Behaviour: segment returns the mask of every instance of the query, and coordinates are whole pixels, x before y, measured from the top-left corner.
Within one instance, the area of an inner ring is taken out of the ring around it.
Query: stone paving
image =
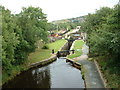
[[[91,61],[87,60],[88,56],[87,55],[89,51],[89,50],[88,46],[84,45],[83,44],[82,50],[83,54],[79,57],[74,58],[73,60],[74,60],[81,64],[82,66],[81,70],[82,72],[83,74],[84,72],[84,76],[86,87],[87,88],[105,88],[103,81],[101,78],[101,77],[94,62],[95,61]]]

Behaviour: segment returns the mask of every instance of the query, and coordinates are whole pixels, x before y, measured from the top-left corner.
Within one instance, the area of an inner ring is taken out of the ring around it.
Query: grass
[[[73,49],[75,50],[75,53],[71,55],[68,55],[68,58],[72,58],[70,59],[77,57],[78,57],[82,54],[82,50],[77,51],[77,49],[82,49],[82,46],[86,43],[82,40],[79,40],[75,41]]]
[[[76,50],[77,49],[82,49],[82,46],[86,43],[82,40],[77,40],[74,45],[74,49]]]
[[[75,51],[75,54],[69,55],[68,54],[68,58],[72,58],[70,59],[77,57],[79,57],[82,53],[82,51]]]
[[[50,53],[52,52],[50,50],[46,50],[42,49],[40,51],[38,50],[30,54],[27,61],[28,64],[31,64],[42,60],[45,59],[49,58],[51,55]]]
[[[120,77],[119,73],[115,73],[116,70],[113,68],[116,66],[112,67],[108,67],[107,64],[109,60],[109,57],[104,56],[100,56],[98,57],[94,57],[95,59],[95,61],[96,59],[100,67],[101,73],[102,71],[103,76],[106,80],[107,86],[107,88],[120,88]],[[112,71],[112,72],[111,73],[111,71]]]
[[[28,58],[27,63],[30,64],[41,61],[42,60],[46,59],[52,56],[51,52],[53,48],[55,52],[56,53],[67,41],[63,39],[62,39],[60,40],[59,40],[55,42],[47,44],[47,47],[48,45],[49,49],[38,49],[34,52],[30,54]]]
[[[55,42],[48,44],[47,44],[50,50],[54,49],[56,53],[67,41],[63,39],[62,39],[60,40],[59,40]]]

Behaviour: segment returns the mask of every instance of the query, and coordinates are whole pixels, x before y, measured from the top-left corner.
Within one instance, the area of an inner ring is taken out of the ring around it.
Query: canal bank
[[[80,65],[81,70],[83,79],[84,79],[85,87],[88,88],[105,88],[105,83],[101,74],[99,70],[99,69],[94,61],[90,61],[89,62],[88,57],[87,55],[89,51],[88,48],[89,50],[88,46],[84,45],[83,44],[82,51],[82,55],[78,57],[72,59],[72,60],[68,58],[68,60],[72,61],[72,63],[79,63]]]
[[[52,56],[50,58],[42,60],[38,62],[32,63],[32,64],[28,64],[28,65],[26,65],[26,67],[22,70],[20,72],[19,71],[16,74],[14,74],[14,76],[12,76],[12,78],[9,78],[9,80],[7,80],[8,82],[6,82],[1,84],[5,84],[11,81],[11,80],[14,79],[14,77],[19,76],[22,72],[26,72],[28,70],[32,68],[34,68],[40,66],[40,67],[49,64],[53,62],[57,59],[56,53],[52,54],[52,51],[50,52]],[[70,45],[72,45],[72,43],[71,44],[68,42],[65,43],[65,44],[61,44],[57,46],[62,46],[62,47],[59,49],[59,52],[60,50],[66,50],[69,49],[71,46]],[[54,47],[55,48],[55,52],[57,49],[56,47]],[[55,44],[56,45],[56,44]],[[63,46],[62,45],[63,45]]]
[[[64,58],[58,58],[60,59],[54,60],[56,61],[50,64],[44,64],[43,64],[41,68],[41,63],[43,63],[43,61],[42,62],[34,63],[35,64],[31,65],[31,69],[28,70],[22,73],[18,76],[16,77],[11,81],[2,87],[5,88],[22,88],[20,87],[25,88],[84,88],[84,82],[82,78],[81,72],[80,70],[73,67],[67,63],[66,64],[66,59]],[[68,48],[68,42],[59,50],[65,50],[70,48],[70,47]],[[46,63],[50,60],[44,60],[44,63]],[[57,56],[53,56],[52,61],[53,57],[55,59],[56,57]]]
[[[61,57],[61,58],[58,59],[54,62],[50,64],[46,65],[42,67],[38,67],[40,66],[31,69],[23,73],[21,73],[21,75],[17,77],[16,77],[11,81],[7,84],[2,87],[5,88],[84,88],[84,82],[81,75],[81,71],[80,70],[73,67],[68,63],[66,63],[66,59]]]
[[[39,62],[33,63],[28,66],[30,68],[28,69],[33,68],[39,66],[43,66],[49,64],[53,62],[57,59],[57,55],[56,54],[58,53],[56,53],[52,54],[52,56],[50,58],[43,60]],[[69,50],[72,44],[72,42],[68,42],[70,41],[66,42],[58,51],[67,50]],[[51,52],[52,52],[52,51],[51,50]]]
[[[61,50],[62,46],[63,48],[64,46],[67,42],[68,41],[62,39],[60,40],[59,40],[55,42],[49,44],[49,49],[45,50],[47,49],[42,49],[43,54],[42,52],[41,54],[41,49],[36,51],[32,53],[31,53],[33,58],[29,60],[27,60],[27,64],[25,61],[25,64],[21,65],[18,67],[14,67],[14,68],[11,73],[11,77],[10,75],[7,75],[7,73],[4,73],[2,79],[2,85],[8,82],[14,78],[15,77],[20,75],[20,73],[24,72],[31,68],[36,67],[38,65],[43,66],[52,62],[56,60],[56,58],[57,58],[55,54],[52,54],[52,48],[56,49],[55,50],[55,52],[59,50]],[[58,46],[56,47],[55,48],[56,42]],[[49,59],[44,59],[44,58],[48,58]],[[46,55],[50,54],[49,55],[49,56]],[[43,57],[43,58],[40,57],[44,56]]]

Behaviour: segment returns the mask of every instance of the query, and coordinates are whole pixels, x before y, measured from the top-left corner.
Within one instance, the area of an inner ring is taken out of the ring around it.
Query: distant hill
[[[85,16],[79,16],[81,17],[79,17],[67,19],[71,22],[80,22],[84,21]]]
[[[51,23],[56,24],[63,23],[72,22],[76,22],[80,23],[80,22],[84,21],[85,16],[81,16],[79,17],[71,18],[67,19],[57,20],[51,22]]]

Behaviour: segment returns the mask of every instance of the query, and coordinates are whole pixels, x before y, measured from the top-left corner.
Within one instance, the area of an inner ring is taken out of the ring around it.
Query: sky
[[[119,2],[119,0],[0,0],[0,5],[4,6],[5,7],[11,11],[13,13],[20,13],[22,9],[22,7],[30,7],[28,6],[38,7],[42,8],[43,12],[43,13],[47,14],[47,17],[48,21],[59,20],[69,18],[77,17],[81,16],[86,15],[89,13],[94,13],[96,9],[99,9],[104,6],[111,7],[111,8]]]

